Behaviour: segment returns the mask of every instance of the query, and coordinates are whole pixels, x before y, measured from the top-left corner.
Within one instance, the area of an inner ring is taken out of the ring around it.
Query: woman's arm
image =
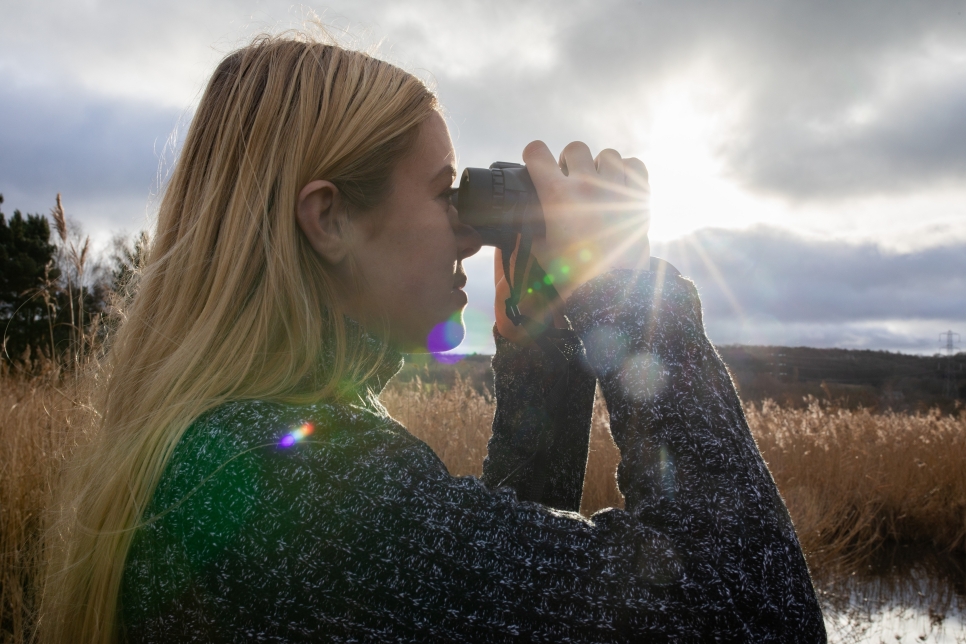
[[[694,566],[713,569],[755,641],[824,641],[824,626],[810,577],[790,518],[748,428],[737,394],[726,368],[704,333],[699,299],[694,284],[683,278],[658,272],[614,271],[580,288],[567,304],[574,326],[586,346],[588,361],[598,376],[610,412],[611,430],[622,456],[617,478],[630,515],[666,535]]]
[[[767,641],[769,635],[800,631],[811,635],[801,641],[816,641],[824,629],[810,578],[788,514],[750,433],[730,376],[704,333],[698,296],[691,282],[666,272],[614,271],[577,290],[568,302],[568,312],[585,346],[589,364],[600,381],[611,415],[611,430],[622,455],[618,478],[630,515],[668,537],[693,566],[708,566],[720,579],[755,640]],[[502,342],[494,361],[499,399],[492,446],[483,479],[492,471],[504,471],[525,462],[526,449],[512,450],[505,446],[526,444],[534,432],[552,429],[525,416],[527,410],[542,409],[547,390],[533,385],[555,378],[539,351]],[[584,474],[582,468],[557,474],[556,481],[568,481]],[[521,410],[516,417],[500,413],[500,409]],[[584,423],[583,413],[571,421],[573,427]]]
[[[513,344],[495,331],[497,351],[494,360],[496,407],[487,454],[483,468],[482,480],[491,488],[504,487],[514,489],[519,500],[531,500],[556,509],[579,512],[588,453],[596,379],[584,360],[574,360],[564,372],[548,359],[541,349],[535,346],[523,347]]]

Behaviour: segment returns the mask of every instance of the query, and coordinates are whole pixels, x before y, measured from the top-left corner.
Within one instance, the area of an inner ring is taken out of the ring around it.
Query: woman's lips
[[[461,265],[459,266],[455,277],[453,293],[457,295],[460,301],[461,306],[467,304],[468,299],[465,293],[462,289],[467,283],[467,277]]]

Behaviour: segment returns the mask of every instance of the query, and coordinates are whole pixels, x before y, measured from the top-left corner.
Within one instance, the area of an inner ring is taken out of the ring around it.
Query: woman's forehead
[[[433,112],[419,127],[419,133],[413,153],[408,160],[411,164],[410,170],[415,170],[426,178],[434,179],[440,174],[448,170],[450,182],[455,179],[456,169],[456,160],[455,153],[446,123],[438,112]]]

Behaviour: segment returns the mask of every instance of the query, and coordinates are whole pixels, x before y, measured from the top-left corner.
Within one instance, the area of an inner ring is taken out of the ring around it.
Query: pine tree
[[[52,301],[53,292],[51,286],[61,274],[54,261],[56,248],[50,241],[50,226],[44,215],[23,214],[16,209],[8,224],[4,214],[0,211],[0,331],[2,335],[3,357],[7,360],[18,359],[27,351],[50,354],[54,340],[53,326],[56,315],[56,304]],[[4,201],[0,194],[0,205]]]

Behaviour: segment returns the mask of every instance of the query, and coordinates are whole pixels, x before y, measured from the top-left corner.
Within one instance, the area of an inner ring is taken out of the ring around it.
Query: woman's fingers
[[[595,165],[599,176],[602,181],[612,183],[623,186],[625,183],[625,166],[620,154],[616,150],[610,149],[605,149],[600,152],[595,160]]]
[[[579,174],[590,175],[595,174],[596,170],[592,154],[588,146],[584,143],[580,141],[574,141],[567,145],[561,153],[559,161],[559,166],[565,175],[571,176]]]
[[[649,189],[648,172],[644,163],[636,158],[633,157],[623,160],[624,179],[625,185],[633,190],[638,190],[649,193]]]
[[[560,169],[553,155],[544,142],[538,140],[532,142],[525,147],[523,153],[523,160],[538,192],[560,178]]]
[[[546,225],[546,235],[533,240],[532,253],[543,266],[553,272],[555,263],[569,267],[567,272],[554,276],[556,289],[564,299],[579,285],[616,266],[635,267],[646,264],[649,254],[647,239],[649,186],[647,168],[636,158],[625,159],[615,150],[607,148],[594,157],[586,144],[579,142],[570,143],[555,161],[544,142],[534,141],[524,151],[524,159],[540,198]],[[510,293],[498,254],[495,275],[498,292]],[[506,318],[498,295],[497,308],[498,328],[511,324]],[[522,299],[521,307],[534,306],[535,294]],[[588,251],[595,261],[582,259]],[[507,328],[507,333],[513,335],[519,330]]]

